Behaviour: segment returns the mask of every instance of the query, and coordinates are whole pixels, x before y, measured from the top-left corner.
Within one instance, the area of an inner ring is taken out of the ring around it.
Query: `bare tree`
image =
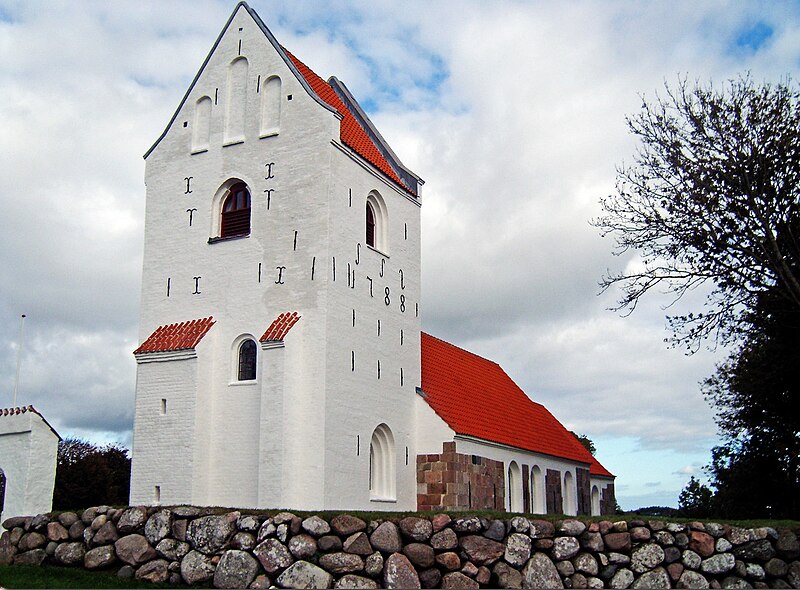
[[[756,84],[747,76],[728,82],[722,90],[681,79],[674,88],[665,83],[666,93],[651,102],[643,101],[642,111],[626,120],[630,130],[641,142],[632,164],[618,167],[616,193],[601,201],[605,214],[592,222],[605,235],[614,235],[617,255],[635,250],[640,259],[621,272],[607,274],[601,281],[603,291],[617,284],[623,292],[614,310],[632,313],[643,294],[656,290],[671,294],[674,303],[691,290],[703,286],[708,294],[702,310],[668,317],[673,343],[694,350],[707,338],[724,343],[741,341],[753,319],[759,294],[770,291],[786,310],[800,312],[800,94],[791,80],[777,84]]]

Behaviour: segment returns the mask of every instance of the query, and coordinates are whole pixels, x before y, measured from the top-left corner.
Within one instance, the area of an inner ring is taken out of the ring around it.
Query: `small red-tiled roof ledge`
[[[297,312],[284,312],[279,315],[270,325],[260,339],[263,348],[279,347],[283,346],[283,342],[286,336],[301,317]]]
[[[196,357],[196,347],[215,323],[213,316],[205,318],[159,326],[133,353],[138,363],[186,359]]]
[[[0,418],[8,416],[17,416],[27,414],[29,413],[38,416],[41,420],[53,433],[60,441],[62,438],[42,414],[32,405],[18,407],[0,408]]]

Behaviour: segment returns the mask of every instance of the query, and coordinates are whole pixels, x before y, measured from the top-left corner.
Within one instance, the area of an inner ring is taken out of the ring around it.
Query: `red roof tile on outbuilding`
[[[424,398],[434,411],[457,433],[526,450],[589,464],[591,475],[613,477],[544,406],[531,400],[504,371],[498,364],[422,332],[421,336],[422,372],[422,390]]]
[[[171,324],[158,327],[134,352],[134,354],[186,350],[195,348],[200,341],[215,323],[212,316],[185,322]]]

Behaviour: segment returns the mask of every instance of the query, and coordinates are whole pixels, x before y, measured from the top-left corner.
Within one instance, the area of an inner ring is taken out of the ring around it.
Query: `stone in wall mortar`
[[[7,519],[3,524],[7,530],[0,537],[0,564],[55,564],[97,570],[109,570],[141,580],[212,584],[216,587],[287,587],[310,584],[314,587],[439,587],[500,588],[564,587],[579,588],[702,587],[800,587],[800,544],[797,530],[762,527],[748,529],[717,523],[628,522],[604,520],[589,523],[570,518],[554,522],[517,516],[509,519],[467,516],[452,519],[449,515],[395,517],[390,514],[369,524],[352,514],[299,516],[286,511],[278,514],[210,514],[207,509],[147,507],[120,509],[93,507],[80,514],[40,515]],[[70,532],[79,522],[84,527],[81,535]]]

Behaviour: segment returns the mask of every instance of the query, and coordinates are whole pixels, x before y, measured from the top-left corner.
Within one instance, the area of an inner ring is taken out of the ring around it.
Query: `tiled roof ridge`
[[[54,434],[61,441],[61,437],[45,417],[32,405],[20,406],[5,408],[0,408],[0,417],[19,415],[23,415],[29,413],[37,415],[42,421]]]
[[[0,408],[0,416],[18,415],[28,413],[26,412],[31,412],[41,416],[41,414],[35,409],[33,405],[29,405],[27,406],[20,406],[5,408]]]
[[[422,331],[420,333],[421,335],[438,341],[448,346],[456,349],[464,353],[481,360],[482,361],[496,366],[505,372],[502,368],[497,362],[480,355],[443,339],[432,335],[426,332]],[[532,400],[530,400],[534,403],[538,403]]]
[[[328,82],[323,79],[285,47],[281,45],[281,50],[283,50],[317,96],[335,109],[342,117],[340,125],[340,138],[344,144],[351,148],[405,191],[415,196],[417,192],[404,183],[387,160],[375,145],[367,132],[360,124],[358,120]]]
[[[297,322],[301,316],[296,312],[283,312],[272,322],[260,339],[261,342],[271,342],[282,341],[291,329]]]
[[[200,341],[215,323],[213,316],[209,317],[159,326],[133,353],[136,354],[185,350],[194,349]]]

